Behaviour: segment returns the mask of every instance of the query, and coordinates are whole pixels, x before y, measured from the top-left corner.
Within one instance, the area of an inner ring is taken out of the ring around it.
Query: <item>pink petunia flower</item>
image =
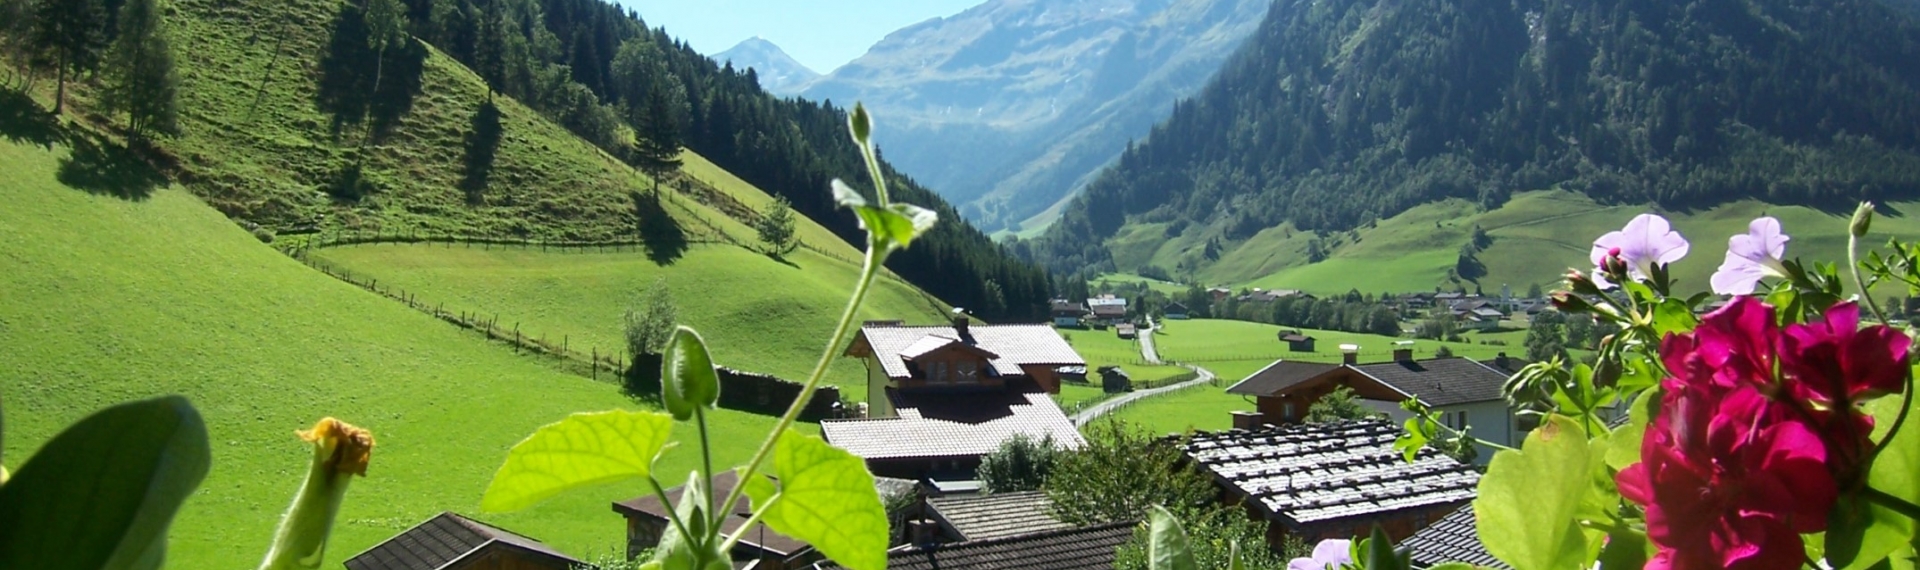
[[[1594,281],[1603,287],[1611,287],[1611,282],[1604,277],[1602,269],[1608,257],[1616,255],[1626,263],[1629,275],[1635,279],[1645,279],[1650,275],[1654,264],[1670,264],[1686,256],[1691,246],[1678,232],[1673,231],[1667,219],[1655,214],[1642,214],[1632,219],[1622,230],[1607,233],[1594,241],[1590,254],[1590,259],[1596,268],[1593,275]]]
[[[1725,295],[1745,295],[1752,294],[1758,282],[1765,277],[1786,277],[1786,271],[1782,261],[1787,243],[1791,237],[1782,233],[1779,221],[1771,217],[1761,217],[1750,222],[1748,233],[1731,237],[1724,262],[1711,277],[1710,282],[1714,293]]]

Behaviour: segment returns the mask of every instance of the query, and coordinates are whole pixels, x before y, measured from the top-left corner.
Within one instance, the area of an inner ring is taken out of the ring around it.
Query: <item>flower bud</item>
[[[313,445],[313,453],[307,477],[281,521],[272,546],[259,570],[284,570],[314,568],[314,561],[321,560],[336,515],[344,499],[344,494],[353,475],[365,476],[374,439],[369,431],[329,417],[321,420],[311,429],[296,432],[301,439]]]
[[[1589,275],[1582,271],[1570,269],[1566,277],[1566,281],[1571,292],[1580,295],[1596,295],[1600,294],[1600,288]]]
[[[1555,309],[1565,313],[1573,314],[1593,312],[1594,306],[1585,297],[1570,291],[1556,291],[1551,296],[1551,303]]]
[[[1870,202],[1863,201],[1856,210],[1850,222],[1850,234],[1856,238],[1863,237],[1869,232],[1874,210],[1874,205]]]

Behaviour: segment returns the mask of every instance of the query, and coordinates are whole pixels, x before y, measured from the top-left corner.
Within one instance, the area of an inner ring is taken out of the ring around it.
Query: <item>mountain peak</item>
[[[736,69],[754,68],[763,89],[776,95],[786,96],[798,93],[821,75],[791,57],[777,45],[766,39],[756,35],[740,42],[729,49],[712,56],[718,62],[732,62]]]

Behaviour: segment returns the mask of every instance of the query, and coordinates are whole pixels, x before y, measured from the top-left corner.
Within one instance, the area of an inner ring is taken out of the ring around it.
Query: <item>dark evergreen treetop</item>
[[[1562,187],[1611,203],[1656,203],[1669,207],[1704,207],[1744,198],[1843,210],[1856,200],[1920,198],[1920,29],[1913,0],[1466,0],[1441,2],[1374,0],[1279,0],[1260,29],[1197,97],[1177,104],[1169,118],[1095,180],[1044,237],[1020,248],[1057,272],[1112,265],[1101,243],[1129,219],[1218,228],[1232,240],[1287,222],[1311,230],[1348,230],[1435,199],[1458,197],[1497,207],[1515,191]]]

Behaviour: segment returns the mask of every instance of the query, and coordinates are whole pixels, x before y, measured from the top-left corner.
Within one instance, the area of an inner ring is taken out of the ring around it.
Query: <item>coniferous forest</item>
[[[650,29],[638,15],[603,0],[404,0],[408,31],[476,70],[496,92],[507,94],[545,114],[583,138],[646,171],[670,168],[675,149],[684,145],[750,183],[789,200],[795,210],[821,222],[849,241],[865,238],[852,214],[833,203],[827,183],[838,175],[865,187],[858,152],[846,133],[846,111],[832,103],[777,98],[763,92],[754,73],[720,65],[659,29]],[[936,210],[944,221],[906,251],[891,256],[888,267],[939,298],[990,319],[1035,319],[1043,315],[1050,288],[1048,276],[1036,266],[1013,257],[963,220],[946,201],[889,169],[894,199]],[[878,141],[885,145],[885,117],[879,117]]]
[[[1582,192],[1601,202],[1697,209],[1743,198],[1841,211],[1860,200],[1913,199],[1920,191],[1920,26],[1911,0],[1471,0],[1409,3],[1378,0],[1280,0],[1257,33],[1195,98],[1178,103],[1171,116],[1097,178],[1045,235],[1015,248],[1060,273],[1112,266],[1101,242],[1130,220],[1222,229],[1224,237],[1237,240],[1285,222],[1307,231],[1357,228],[1433,199],[1463,198],[1496,208],[1514,192],[1557,187]]]

